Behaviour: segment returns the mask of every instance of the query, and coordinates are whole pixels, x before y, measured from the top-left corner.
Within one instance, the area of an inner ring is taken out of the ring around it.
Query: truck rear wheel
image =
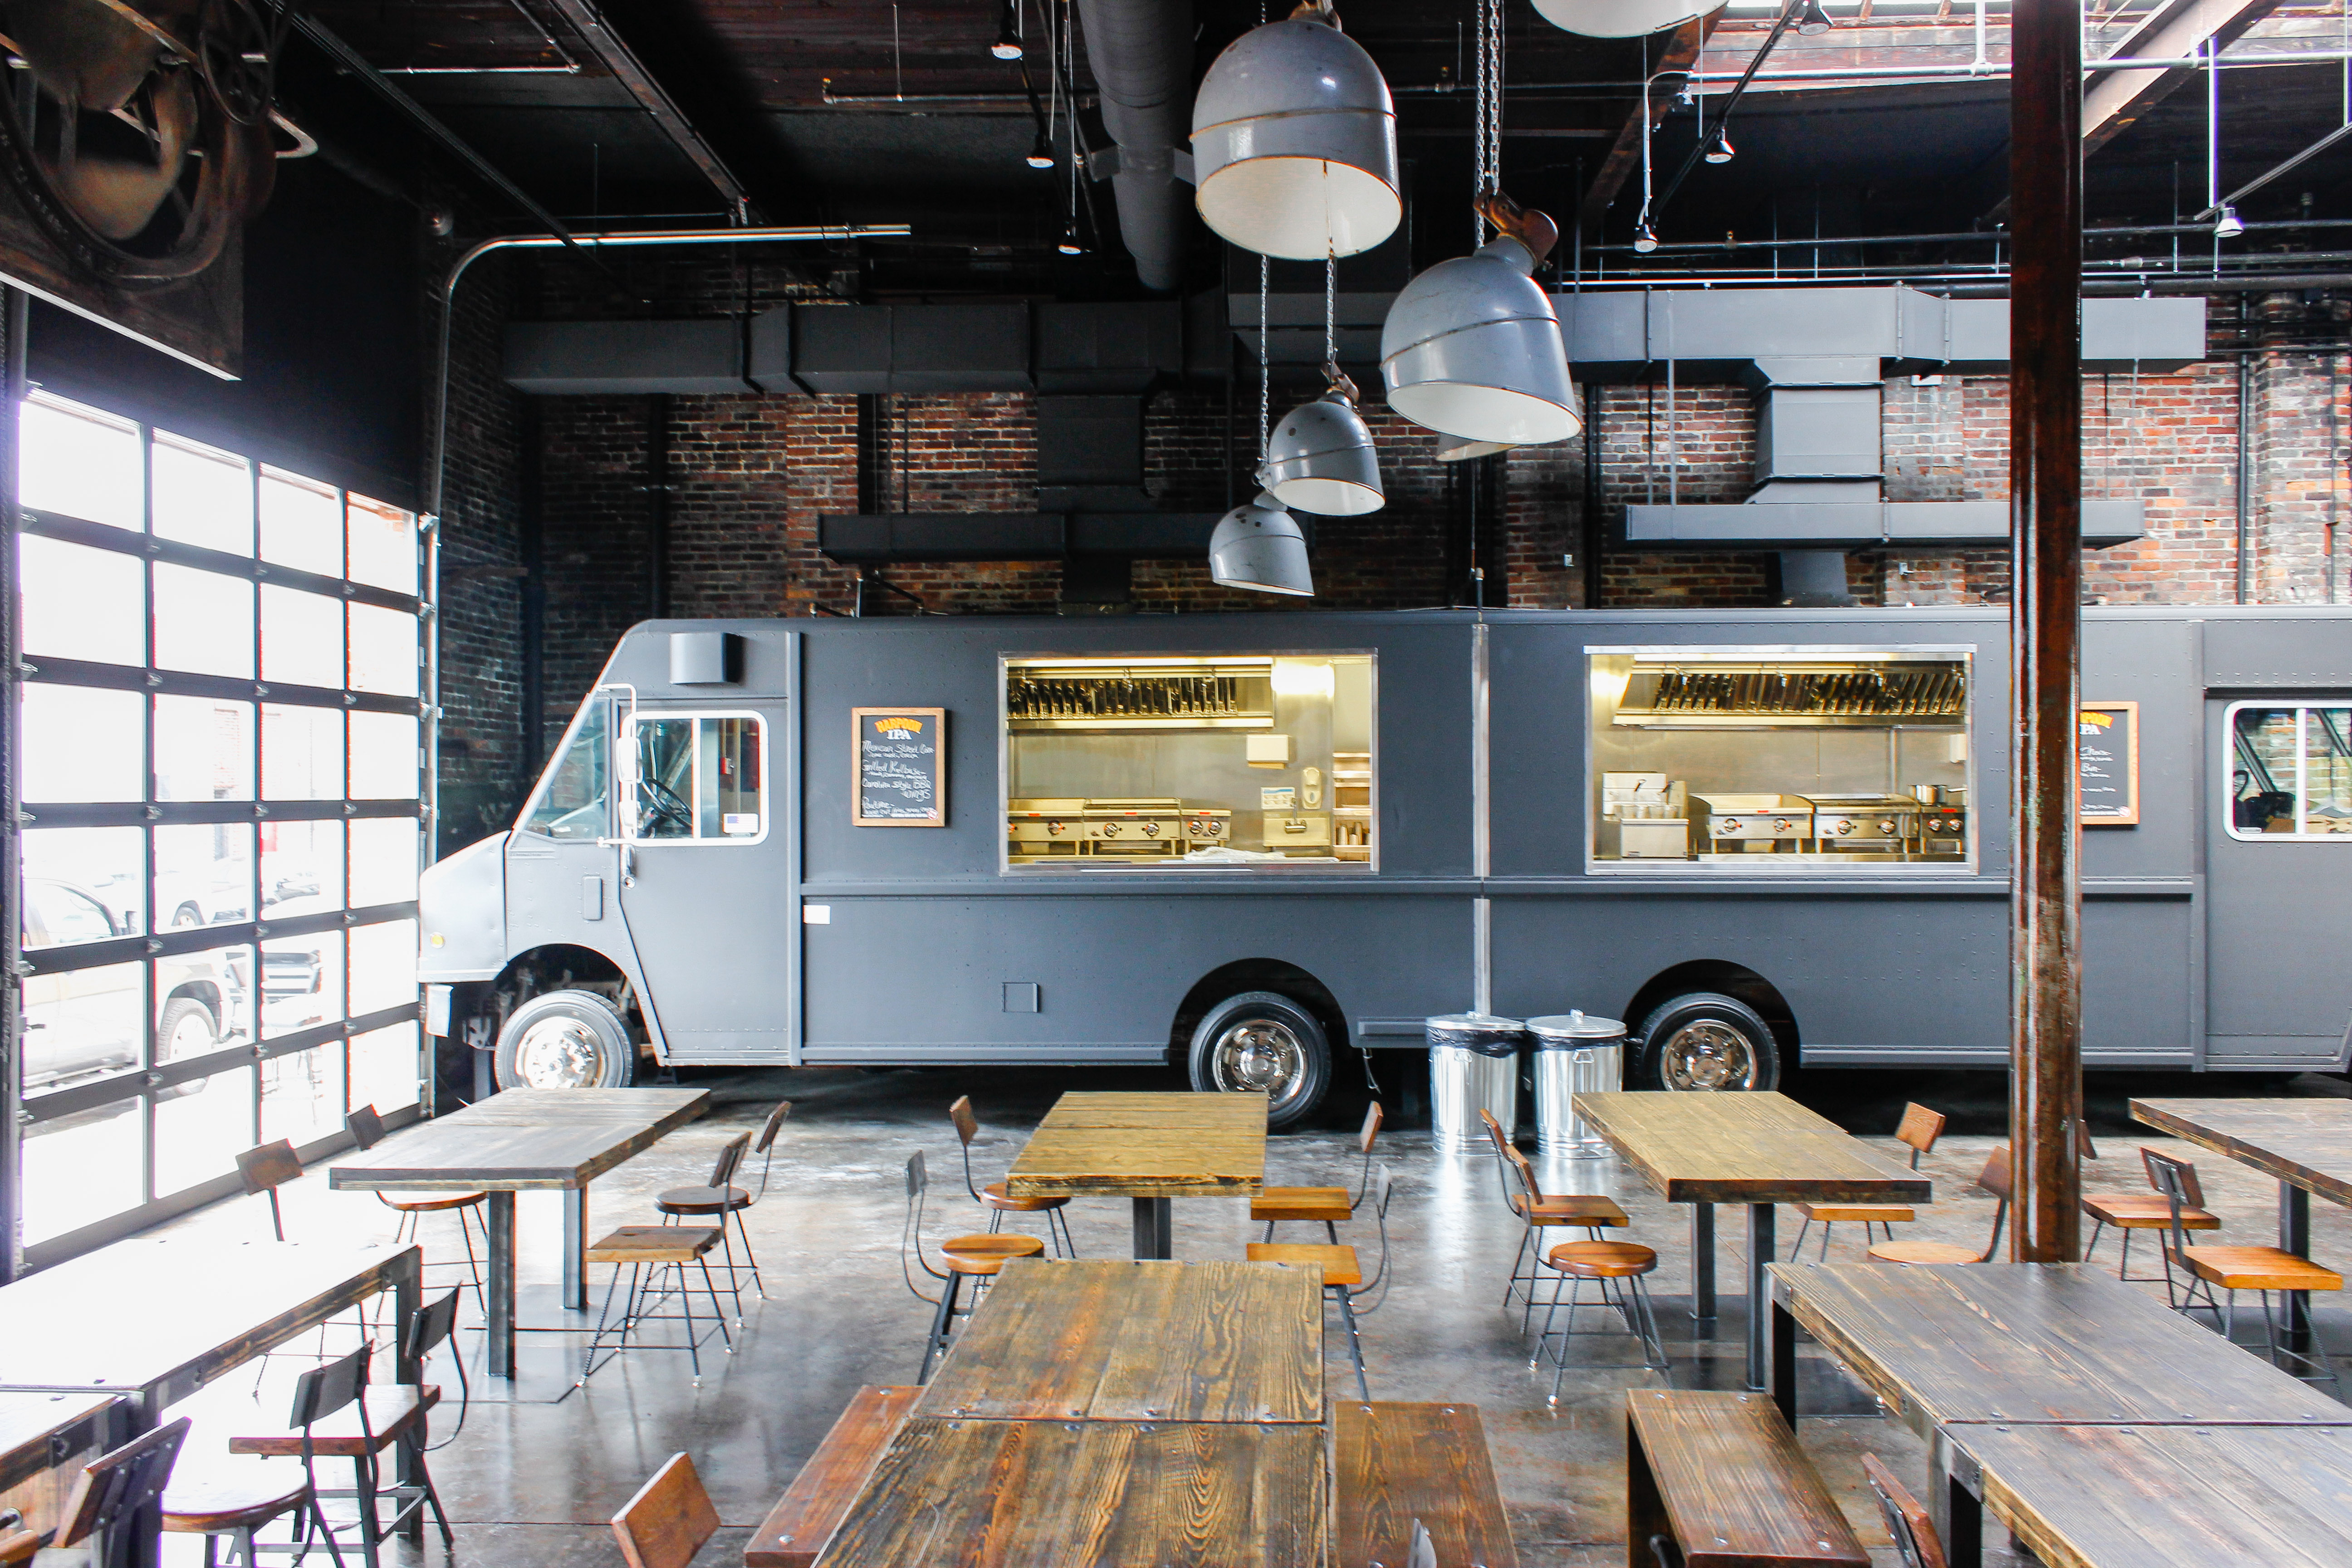
[[[494,1058],[499,1089],[621,1088],[634,1081],[637,1050],[624,1020],[607,999],[592,992],[567,990],[543,994],[524,1003],[509,1016],[499,1036]]]
[[[1269,1096],[1268,1126],[1277,1130],[1296,1123],[1313,1110],[1327,1092],[1330,1075],[1328,1047],[1322,1027],[1308,1010],[1289,997],[1267,991],[1252,991],[1233,995],[1210,1009],[1194,1030],[1188,1054],[1192,1088],[1202,1092],[1263,1092]]]
[[[1652,1012],[1640,1027],[1639,1083],[1643,1088],[1683,1091],[1769,1090],[1776,1087],[1781,1072],[1778,1047],[1769,1025],[1750,1006],[1731,996],[1714,993],[1694,993],[1673,998]]]

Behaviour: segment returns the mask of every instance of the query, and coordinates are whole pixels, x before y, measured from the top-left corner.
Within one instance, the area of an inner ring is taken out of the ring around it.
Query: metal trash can
[[[1487,1148],[1486,1133],[1477,1113],[1483,1109],[1494,1115],[1507,1139],[1516,1135],[1518,1095],[1518,1054],[1526,1034],[1521,1021],[1480,1014],[1432,1016],[1424,1021],[1432,1079],[1432,1142],[1436,1151],[1451,1152]]]
[[[1533,1041],[1538,1146],[1546,1154],[1588,1157],[1610,1154],[1612,1146],[1574,1113],[1572,1097],[1575,1093],[1613,1091],[1622,1089],[1625,1026],[1623,1022],[1574,1012],[1528,1019],[1526,1027]]]

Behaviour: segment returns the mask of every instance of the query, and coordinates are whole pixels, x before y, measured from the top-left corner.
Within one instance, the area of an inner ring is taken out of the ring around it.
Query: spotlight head
[[[1821,5],[1821,0],[1805,0],[1804,8],[1795,30],[1801,36],[1818,36],[1832,29],[1832,22]]]
[[[2221,209],[2219,218],[2213,228],[2214,237],[2218,239],[2232,239],[2242,237],[2245,231],[2245,226],[2232,205],[2224,205]]]
[[[1029,167],[1039,170],[1050,170],[1055,166],[1055,158],[1053,151],[1041,132],[1024,160]]]
[[[1657,247],[1659,243],[1648,219],[1643,218],[1638,226],[1633,244],[1634,251],[1644,255],[1654,252]]]
[[[1069,224],[1057,246],[1058,252],[1066,256],[1077,256],[1085,252],[1075,221]]]
[[[1725,133],[1719,130],[1707,145],[1703,155],[1705,162],[1711,164],[1721,164],[1730,163],[1735,155],[1735,150]]]
[[[1024,51],[1023,44],[1008,26],[1001,32],[999,37],[990,46],[990,52],[995,58],[1008,62],[1022,59]]]

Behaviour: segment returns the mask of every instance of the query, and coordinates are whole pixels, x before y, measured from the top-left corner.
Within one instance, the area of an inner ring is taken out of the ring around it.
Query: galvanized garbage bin
[[[1577,1012],[1528,1019],[1526,1028],[1533,1042],[1538,1142],[1540,1152],[1553,1155],[1594,1156],[1611,1153],[1611,1145],[1573,1112],[1572,1096],[1579,1092],[1613,1091],[1622,1088],[1625,1025],[1619,1021]]]
[[[1508,1139],[1516,1134],[1518,1086],[1517,1057],[1526,1034],[1521,1021],[1480,1014],[1433,1016],[1425,1020],[1425,1037],[1430,1048],[1432,1084],[1432,1141],[1440,1152],[1487,1148],[1486,1135],[1477,1112],[1483,1109],[1493,1114]]]

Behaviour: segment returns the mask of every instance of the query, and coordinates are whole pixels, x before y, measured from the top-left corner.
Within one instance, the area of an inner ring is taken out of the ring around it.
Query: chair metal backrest
[[[1486,1133],[1495,1152],[1499,1191],[1507,1208],[1518,1213],[1513,1202],[1511,1163],[1508,1156],[1512,1150],[1510,1142],[1504,1135],[1499,1123],[1490,1111],[1482,1107],[1479,1113]],[[1531,1215],[1520,1217],[1531,1219]]]
[[[752,1152],[761,1154],[763,1163],[759,1197],[763,1198],[768,1186],[772,1163],[774,1142],[781,1128],[793,1110],[793,1102],[782,1100],[769,1113],[752,1147]]]
[[[2202,1199],[2193,1168],[2180,1161],[2143,1147],[2143,1162],[2157,1190],[2168,1199],[2171,1255],[2179,1259],[2189,1247],[2184,1226],[2184,1209],[2202,1206],[2201,1202],[2193,1202],[2190,1195],[2193,1192]]]
[[[149,1431],[82,1467],[60,1513],[54,1544],[61,1549],[77,1545],[160,1500],[192,1423],[182,1417]],[[118,1545],[111,1557],[126,1563],[130,1561],[130,1531],[112,1531]]]
[[[1915,1103],[1906,1103],[1895,1137],[1911,1149],[1910,1168],[1916,1170],[1921,1155],[1930,1152],[1945,1129],[1948,1119],[1944,1114]]]
[[[2189,1208],[2204,1209],[2206,1204],[2199,1176],[2193,1165],[2144,1147],[2141,1151],[2144,1167],[2152,1188],[2162,1194],[2164,1187],[2157,1173],[2157,1162],[2161,1161],[2174,1169],[2182,1190],[2184,1203]]]
[[[918,1150],[909,1156],[906,1165],[907,1217],[901,1243],[902,1271],[910,1290],[922,1300],[931,1300],[914,1281],[908,1258],[934,1279],[945,1279],[948,1276],[931,1267],[923,1254],[920,1244],[920,1228],[928,1185],[927,1164],[922,1152]]]
[[[1507,1158],[1514,1170],[1533,1210],[1547,1201],[1531,1162],[1524,1152],[1513,1145],[1506,1144],[1504,1150]]]
[[[949,1108],[949,1114],[959,1138],[967,1188],[975,1202],[982,1201],[972,1173],[971,1156],[971,1144],[979,1132],[979,1124],[968,1096],[960,1096]]]
[[[1992,1261],[1998,1250],[2013,1193],[2011,1148],[2003,1143],[1992,1149],[1976,1184],[1998,1198],[1994,1226],[1981,1261]]]
[[[1384,1111],[1380,1102],[1374,1101],[1369,1107],[1360,1134],[1360,1150],[1363,1161],[1357,1194],[1350,1206],[1352,1211],[1360,1205],[1370,1191],[1373,1151],[1377,1135],[1384,1121]]]
[[[1928,1512],[1874,1455],[1863,1456],[1864,1477],[1880,1506],[1883,1518],[1903,1568],[1948,1568],[1948,1562]]]
[[[353,1110],[345,1117],[345,1128],[358,1148],[363,1151],[373,1147],[385,1135],[381,1117],[373,1105],[369,1104]]]
[[[375,1447],[364,1398],[372,1347],[364,1342],[351,1352],[297,1376],[289,1426],[301,1430],[300,1460],[316,1486],[313,1429],[317,1424],[348,1407],[355,1407],[362,1441],[357,1460],[366,1473],[366,1484],[373,1489],[376,1479]]]
[[[285,1241],[278,1187],[300,1176],[302,1170],[300,1160],[289,1141],[281,1139],[236,1154],[236,1162],[247,1195],[268,1193],[276,1240]]]
[[[736,1170],[749,1150],[752,1134],[745,1132],[730,1141],[719,1152],[715,1161],[708,1186],[724,1195],[731,1185]]]
[[[701,1482],[688,1454],[681,1451],[667,1460],[610,1521],[628,1568],[686,1568],[720,1526],[720,1520]]]
[[[1379,1167],[1370,1193],[1375,1199],[1375,1214],[1381,1239],[1381,1253],[1379,1264],[1373,1274],[1350,1294],[1358,1296],[1366,1294],[1381,1286],[1389,1267],[1391,1253],[1390,1235],[1386,1227],[1386,1218],[1393,1194],[1394,1180],[1391,1169],[1384,1165]]]
[[[411,1320],[403,1350],[403,1360],[412,1364],[421,1364],[424,1359],[447,1341],[454,1330],[461,1288],[455,1288],[425,1303]]]

